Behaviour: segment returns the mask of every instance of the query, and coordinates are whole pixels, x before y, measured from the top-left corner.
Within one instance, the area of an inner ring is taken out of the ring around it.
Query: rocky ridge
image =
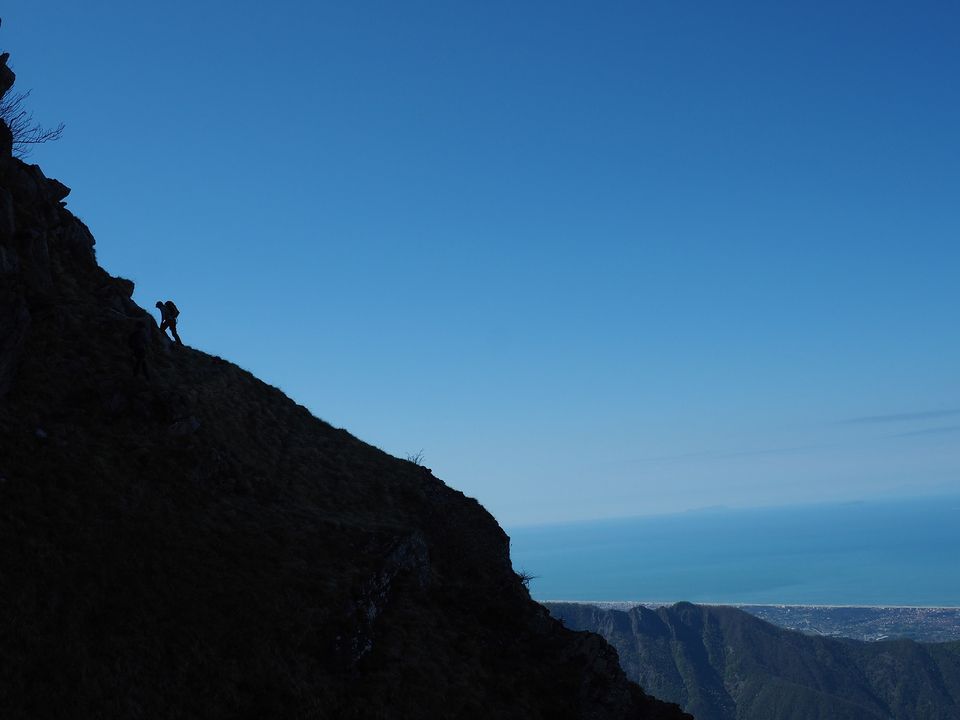
[[[96,262],[93,234],[64,205],[70,189],[13,156],[11,132],[0,122],[0,674],[0,716],[7,718],[622,718],[677,719],[689,716],[646,695],[621,672],[616,652],[597,635],[566,629],[533,600],[510,566],[508,538],[485,509],[414,464],[399,460],[318,419],[275,389],[219,357],[171,344],[133,299],[133,282],[107,274]],[[148,380],[134,375],[128,338],[141,322],[148,323]],[[7,92],[15,78],[1,58],[0,91]]]
[[[545,604],[567,627],[600,633],[618,649],[622,665],[629,676],[660,696],[679,703],[700,720],[950,720],[960,720],[960,642],[922,644],[907,639],[870,642],[810,635],[777,627],[736,608],[682,603],[654,608],[639,606],[621,610],[571,602]]]

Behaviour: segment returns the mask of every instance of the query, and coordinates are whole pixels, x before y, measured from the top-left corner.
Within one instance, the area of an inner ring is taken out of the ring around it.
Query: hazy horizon
[[[520,530],[555,527],[586,526],[636,520],[646,520],[719,514],[757,511],[814,510],[818,508],[835,508],[877,503],[881,504],[905,501],[928,501],[937,499],[960,502],[960,491],[945,492],[909,493],[820,501],[812,500],[793,503],[695,506],[683,509],[660,512],[592,517],[583,517],[528,523],[501,524],[508,533],[513,529]]]
[[[650,517],[509,528],[514,568],[534,576],[530,583],[532,596],[543,601],[673,602],[688,601],[709,604],[738,604],[960,607],[960,574],[956,573],[955,551],[960,542],[960,493],[948,496],[685,513]]]

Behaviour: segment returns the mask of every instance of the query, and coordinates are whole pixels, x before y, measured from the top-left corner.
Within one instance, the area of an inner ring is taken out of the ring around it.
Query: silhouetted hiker
[[[178,309],[171,299],[165,302],[158,301],[155,306],[160,310],[162,321],[160,327],[162,333],[168,328],[177,344],[183,345],[176,328],[177,319],[180,313]]]
[[[148,327],[146,321],[140,321],[133,332],[128,336],[128,344],[133,355],[133,372],[135,377],[142,371],[144,377],[149,380],[149,375],[146,363],[146,359],[148,339]]]

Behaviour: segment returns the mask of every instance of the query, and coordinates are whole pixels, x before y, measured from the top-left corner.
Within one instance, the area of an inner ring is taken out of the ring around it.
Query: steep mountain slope
[[[0,718],[683,718],[678,708],[653,700],[624,677],[614,651],[598,636],[566,630],[532,600],[510,566],[507,536],[483,508],[412,463],[397,460],[329,425],[224,359],[169,344],[149,315],[131,301],[133,283],[110,276],[96,264],[90,231],[62,205],[69,189],[11,156],[11,135],[0,123],[0,677]],[[150,380],[134,375],[129,338],[144,320]],[[14,79],[0,61],[0,92]]]
[[[699,720],[953,720],[960,718],[960,643],[922,644],[907,640],[869,643],[812,636],[781,629],[734,608],[697,606],[685,603],[653,610],[639,606],[628,611],[602,609],[586,604],[549,603],[550,612],[570,628],[599,632],[617,648],[626,674],[657,695],[679,703]]]

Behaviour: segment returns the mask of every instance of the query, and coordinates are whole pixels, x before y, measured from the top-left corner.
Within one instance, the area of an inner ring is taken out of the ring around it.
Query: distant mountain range
[[[812,636],[776,627],[734,607],[698,606],[686,602],[654,609],[638,606],[625,611],[575,603],[545,603],[551,613],[570,628],[600,633],[618,650],[621,664],[628,676],[657,697],[678,703],[699,720],[960,720],[960,642],[925,644],[907,640],[871,642]]]

